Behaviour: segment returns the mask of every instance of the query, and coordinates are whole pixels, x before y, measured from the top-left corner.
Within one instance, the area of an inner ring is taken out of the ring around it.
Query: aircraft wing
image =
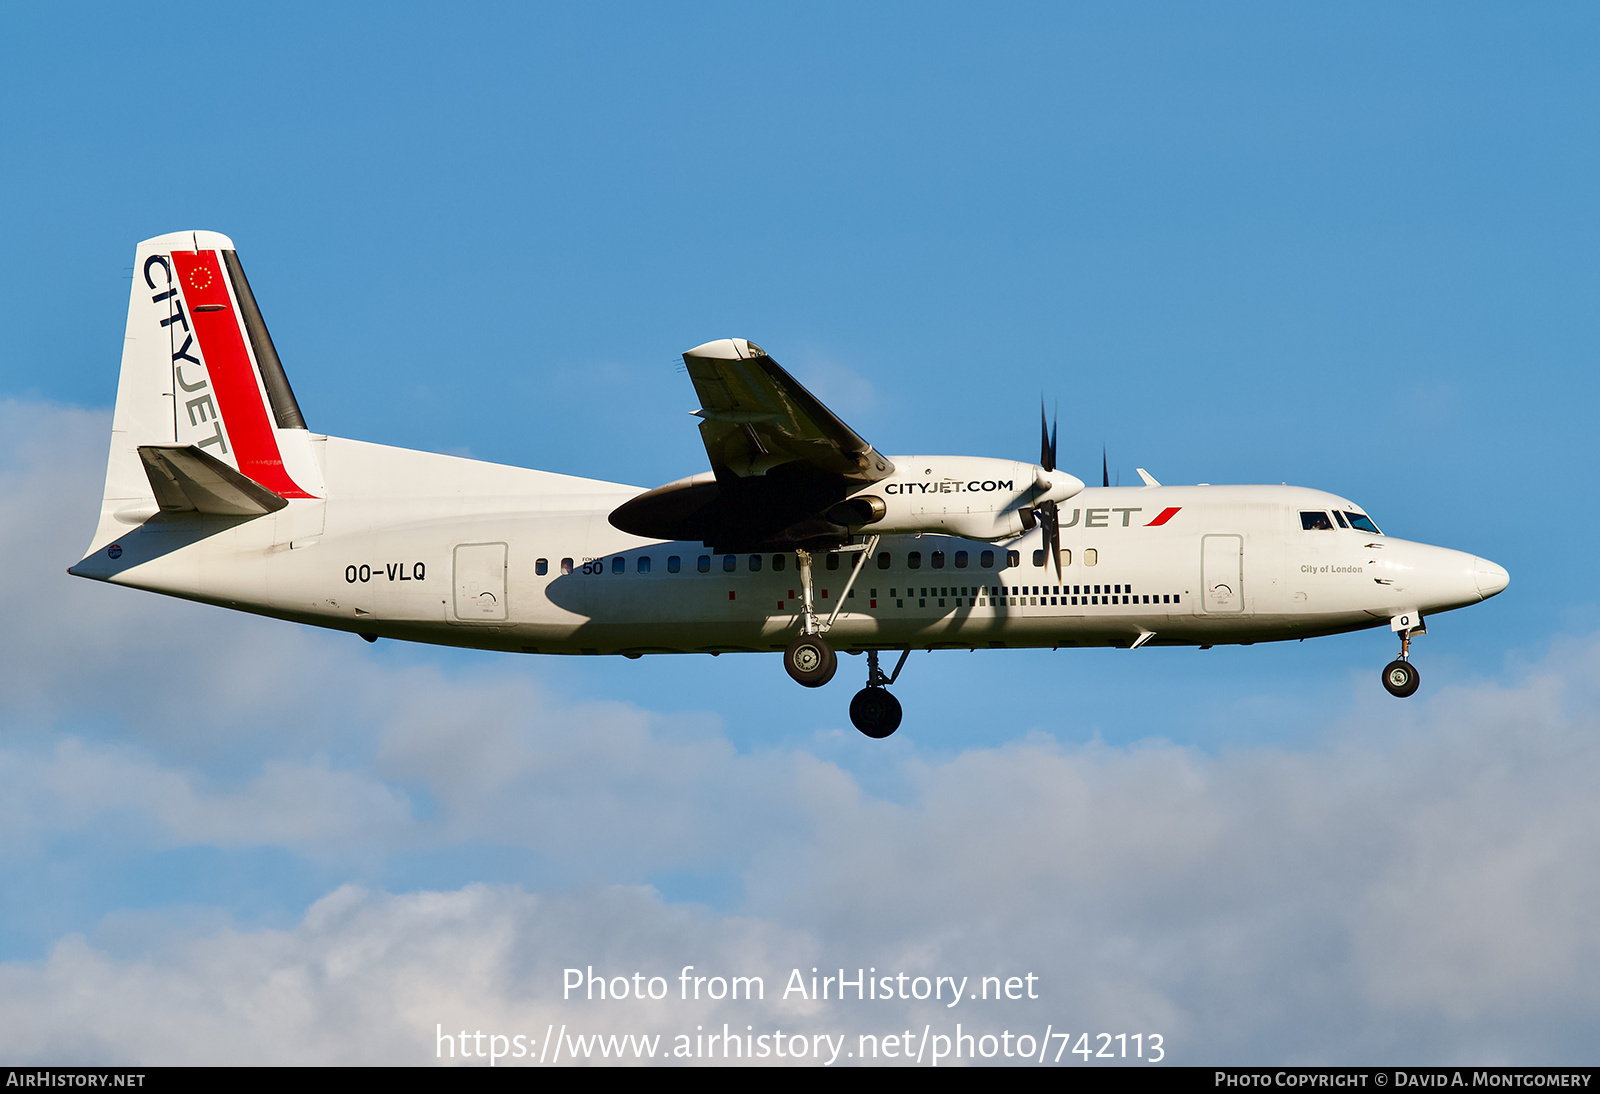
[[[702,408],[694,413],[704,420],[699,428],[718,482],[763,476],[777,467],[799,464],[821,474],[863,486],[892,474],[893,465],[802,386],[758,346],[743,339],[722,339],[694,348],[683,355]]]
[[[837,544],[849,540],[849,526],[869,517],[838,504],[862,488],[893,473],[894,465],[835,415],[759,347],[743,339],[721,339],[691,349],[682,355],[701,403],[699,427],[713,473],[665,485],[629,501],[611,514],[612,525],[638,535],[666,539],[700,539],[719,551]]]

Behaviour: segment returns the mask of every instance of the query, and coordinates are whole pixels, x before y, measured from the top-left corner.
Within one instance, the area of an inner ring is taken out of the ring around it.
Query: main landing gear
[[[896,680],[909,655],[910,650],[908,646],[902,653],[893,673],[885,677],[879,665],[879,650],[868,650],[868,685],[854,696],[850,705],[850,717],[853,725],[866,736],[877,739],[887,738],[897,730],[902,720],[901,703],[885,689]]]
[[[1384,667],[1382,674],[1383,687],[1392,695],[1401,698],[1411,697],[1420,687],[1420,673],[1409,661],[1409,647],[1412,635],[1426,633],[1425,626],[1418,615],[1414,627],[1396,627],[1401,636],[1401,650],[1398,658]],[[1396,617],[1405,622],[1411,622],[1410,617]]]
[[[793,641],[784,652],[784,664],[787,672],[797,683],[807,687],[821,687],[831,680],[837,670],[837,655],[829,644],[818,635],[802,634]]]
[[[857,556],[848,580],[836,599],[834,610],[825,622],[819,620],[814,609],[811,553],[805,550],[796,550],[802,596],[801,611],[802,632],[784,650],[784,667],[793,680],[805,687],[821,687],[832,679],[837,669],[837,654],[822,636],[834,623],[866,561],[875,551],[880,538],[872,536],[864,543],[841,547],[840,552],[854,552]],[[852,699],[849,716],[856,728],[869,737],[884,738],[894,733],[902,721],[901,705],[886,689],[898,676],[909,654],[909,646],[902,654],[893,674],[885,676],[879,667],[878,650],[868,651],[869,669],[867,686]]]
[[[784,668],[795,682],[807,687],[821,687],[831,680],[837,669],[837,655],[821,635],[831,626],[833,616],[825,623],[819,623],[813,605],[812,557],[809,551],[799,549],[796,553],[802,594],[801,601],[802,634],[789,644],[784,653]],[[863,551],[849,580],[852,585],[866,555]],[[849,590],[848,584],[838,600],[841,605]],[[877,543],[875,536],[872,545]]]

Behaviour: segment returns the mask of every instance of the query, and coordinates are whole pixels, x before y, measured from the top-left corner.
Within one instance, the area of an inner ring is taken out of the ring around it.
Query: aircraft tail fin
[[[194,491],[201,481],[217,485],[229,479],[210,464],[225,468],[279,500],[312,499],[323,495],[321,471],[302,414],[231,240],[220,233],[193,231],[161,235],[137,245],[100,528],[90,552],[118,535],[113,517],[124,513],[124,525],[165,506],[160,480],[172,495],[174,476],[187,475]],[[233,482],[232,489],[242,498],[249,491]],[[193,511],[220,512],[195,504]]]

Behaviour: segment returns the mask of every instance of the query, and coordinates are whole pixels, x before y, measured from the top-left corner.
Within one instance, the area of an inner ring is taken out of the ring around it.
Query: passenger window
[[[723,572],[730,573],[736,572],[737,560],[737,556],[730,554],[723,557]]]
[[[1008,550],[1006,553],[1007,562],[1006,564],[1008,568],[1020,566],[1020,552],[1013,550]]]
[[[1046,552],[1043,550],[1035,550],[1033,553],[1033,565],[1036,567],[1044,567]]]
[[[991,550],[983,550],[980,555],[980,566],[986,570],[993,569],[994,563],[994,552]]]
[[[702,573],[709,573],[711,569],[711,556],[703,555],[698,557],[697,564],[698,571]]]
[[[963,550],[955,552],[955,568],[967,568],[969,564],[969,553]]]
[[[890,553],[885,551],[878,554],[877,559],[877,564],[879,569],[888,569],[891,565],[891,557]]]
[[[537,558],[535,567],[536,574],[542,576],[548,574],[548,560],[545,558]]]
[[[751,554],[748,560],[750,572],[759,572],[762,567],[762,556],[758,554]]]
[[[909,569],[919,569],[921,565],[921,552],[908,552],[907,559],[907,564]]]
[[[651,572],[652,563],[650,556],[639,556],[637,560],[636,567],[637,572],[641,574],[647,574]]]
[[[667,561],[667,569],[669,573],[678,573],[681,569],[681,556],[671,555]]]
[[[933,551],[931,554],[931,564],[933,569],[942,569],[945,565],[945,553],[942,551]]]
[[[615,574],[621,574],[625,572],[625,559],[621,556],[616,556],[612,562],[612,572]]]
[[[835,571],[839,568],[840,563],[839,554],[830,552],[826,557],[826,570]]]
[[[560,564],[560,570],[563,575],[570,575],[573,571],[574,563],[571,557],[561,559]]]
[[[1098,554],[1097,549],[1089,548],[1084,550],[1083,564],[1087,567],[1093,567],[1097,565],[1098,559]]]
[[[1320,511],[1302,511],[1300,515],[1303,530],[1333,530],[1333,525],[1326,512]]]
[[[1072,560],[1072,554],[1071,549],[1062,549],[1060,556],[1062,568],[1067,568],[1071,566]]]
[[[782,554],[775,554],[772,559],[772,570],[779,573],[785,569],[786,561],[786,556]]]

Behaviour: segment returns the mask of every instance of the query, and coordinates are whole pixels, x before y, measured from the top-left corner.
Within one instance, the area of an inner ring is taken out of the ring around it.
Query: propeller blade
[[[1106,451],[1103,445],[1103,457],[1102,461],[1103,481],[1103,487],[1110,487],[1110,479]]]
[[[1039,506],[1040,519],[1048,549],[1053,560],[1057,583],[1061,582],[1061,557],[1059,517],[1057,503],[1052,501]]]
[[[1053,436],[1046,418],[1043,402],[1041,398],[1041,447],[1040,466],[1047,471],[1053,471],[1055,467],[1055,445]]]

